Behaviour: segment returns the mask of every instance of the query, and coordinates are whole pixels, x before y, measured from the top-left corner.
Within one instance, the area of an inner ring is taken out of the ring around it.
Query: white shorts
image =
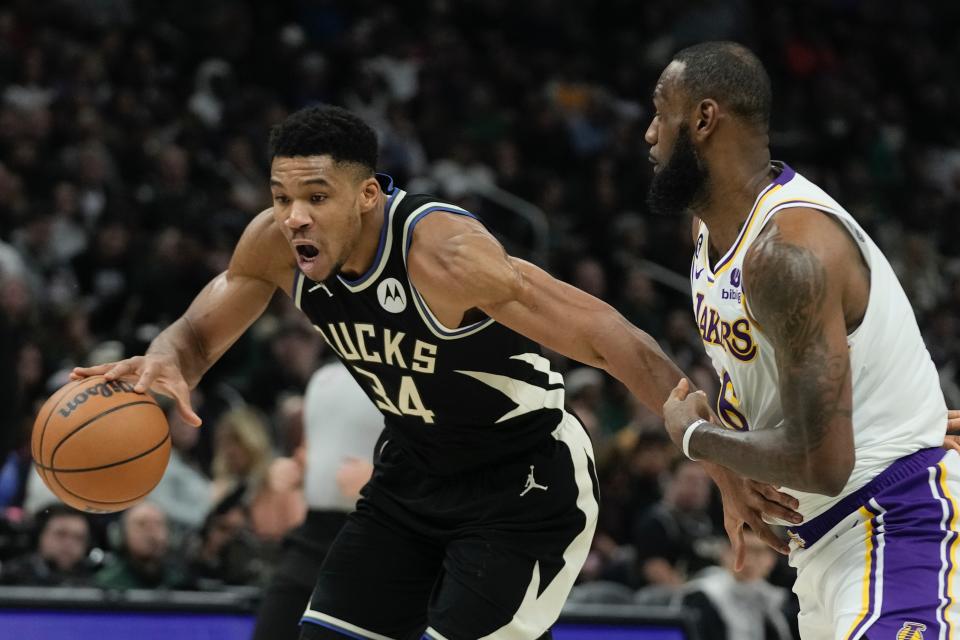
[[[799,572],[794,589],[800,600],[799,629],[803,640],[949,640],[960,625],[960,607],[954,602],[960,592],[960,578],[957,571],[958,509],[956,498],[960,498],[960,455],[937,448],[921,450],[897,461],[861,489],[845,497],[827,512],[792,530],[790,563]]]

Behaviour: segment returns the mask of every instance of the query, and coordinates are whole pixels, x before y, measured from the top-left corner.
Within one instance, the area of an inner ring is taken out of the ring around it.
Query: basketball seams
[[[64,491],[77,499],[90,504],[107,505],[116,510],[115,506],[119,504],[133,504],[149,494],[156,488],[155,486],[143,493],[128,499],[115,501],[107,501],[91,499],[87,498],[72,491],[59,481],[56,471],[52,471],[52,474],[59,485]]]
[[[141,405],[145,404],[159,407],[154,400],[139,400],[130,402],[112,407],[100,413],[77,426],[69,433],[60,440],[51,453],[50,462],[50,468],[55,470],[55,456],[60,447],[73,436],[80,431],[101,418],[130,406]]]
[[[58,393],[60,394],[54,402],[51,402],[51,407],[45,419],[41,428],[37,450],[33,457],[35,462],[39,465],[43,466],[43,442],[47,426],[54,412],[57,408],[60,402],[66,394],[70,390],[90,379],[91,378],[84,378],[64,386]],[[46,482],[46,472],[42,471],[42,476]]]
[[[125,464],[136,460],[151,453],[161,447],[171,438],[168,432],[162,440],[148,449],[141,453],[126,459],[106,464],[93,467],[79,468],[68,468],[60,469],[52,466],[48,467],[41,467],[47,471],[59,473],[75,473],[97,471]]]

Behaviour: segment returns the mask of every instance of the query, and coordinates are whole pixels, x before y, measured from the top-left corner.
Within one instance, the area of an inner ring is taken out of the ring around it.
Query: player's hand
[[[748,525],[753,532],[770,547],[785,555],[789,553],[789,546],[778,537],[769,524],[764,521],[763,514],[796,524],[802,523],[802,515],[795,511],[799,504],[796,498],[780,491],[773,486],[747,479],[735,478],[721,486],[724,514],[724,524],[735,555],[735,569],[739,571],[743,566],[745,551],[743,536],[743,526]]]
[[[686,378],[682,378],[673,390],[664,405],[663,413],[667,432],[675,444],[679,447],[682,443],[684,432],[689,425],[699,419],[711,421],[713,415],[706,396],[703,391],[690,392],[690,385]]]
[[[956,451],[960,454],[960,410],[948,410],[947,434],[942,445],[943,449]]]
[[[70,380],[76,380],[101,374],[108,380],[114,380],[125,377],[137,377],[134,390],[139,393],[144,393],[149,390],[168,396],[176,402],[181,417],[192,426],[200,426],[202,422],[191,406],[189,388],[176,362],[172,357],[162,354],[150,354],[142,356],[137,356],[123,360],[89,367],[76,367],[71,371]]]
[[[948,410],[948,416],[947,433],[951,435],[960,435],[960,410]]]
[[[295,458],[287,457],[278,457],[271,462],[267,472],[266,485],[269,490],[278,493],[284,493],[300,489],[303,485],[304,471],[301,465]]]
[[[367,461],[354,457],[346,457],[341,464],[336,473],[336,480],[339,489],[342,495],[348,498],[355,499],[359,498],[361,489],[371,478],[373,471],[373,465]]]

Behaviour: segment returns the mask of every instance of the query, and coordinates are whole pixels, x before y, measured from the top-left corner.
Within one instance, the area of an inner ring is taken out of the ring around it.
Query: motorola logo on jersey
[[[407,303],[405,292],[400,282],[394,278],[387,278],[378,285],[377,292],[378,299],[383,309],[391,313],[400,313],[405,310]]]

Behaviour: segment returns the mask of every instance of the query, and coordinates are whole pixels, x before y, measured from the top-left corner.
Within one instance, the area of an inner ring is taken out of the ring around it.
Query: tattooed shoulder
[[[744,288],[752,313],[770,336],[786,346],[808,344],[820,330],[819,311],[826,300],[827,284],[827,272],[820,258],[809,248],[791,242],[785,238],[775,220],[761,235],[749,250],[744,260]]]

